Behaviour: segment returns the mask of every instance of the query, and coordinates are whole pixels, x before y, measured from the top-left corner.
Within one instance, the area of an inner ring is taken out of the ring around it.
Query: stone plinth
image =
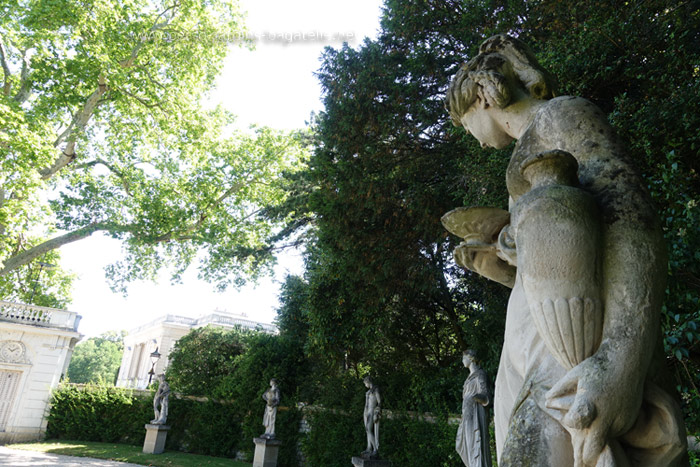
[[[143,452],[149,454],[161,454],[164,450],[168,430],[170,429],[170,425],[165,425],[145,424],[146,431],[146,435],[143,448]]]
[[[263,438],[254,438],[254,442],[256,446],[254,456],[253,467],[276,467],[279,447],[282,443],[280,440]]]
[[[390,461],[386,460],[366,458],[358,456],[353,456],[352,459],[352,465],[355,467],[390,467],[391,465]]]

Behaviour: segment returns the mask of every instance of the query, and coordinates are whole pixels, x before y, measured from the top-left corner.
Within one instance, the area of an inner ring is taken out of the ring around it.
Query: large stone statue
[[[506,174],[506,184],[510,198],[509,212],[492,208],[457,209],[442,218],[447,229],[465,239],[455,252],[457,263],[513,288],[507,310],[505,337],[495,389],[495,425],[499,466],[527,465],[548,466],[677,466],[684,458],[685,436],[681,414],[662,376],[663,350],[660,346],[659,315],[664,293],[667,262],[660,224],[643,181],[600,110],[585,99],[569,96],[553,97],[552,81],[522,41],[500,34],[483,42],[478,55],[463,66],[451,82],[446,101],[453,122],[475,136],[484,147],[502,148],[517,140]]]
[[[489,421],[486,407],[490,402],[490,394],[487,375],[484,370],[477,365],[475,351],[468,350],[463,353],[463,365],[469,369],[470,373],[463,386],[462,418],[456,435],[456,449],[466,467],[492,467],[489,443]]]
[[[367,439],[367,449],[361,454],[365,457],[372,458],[378,457],[379,445],[379,425],[381,413],[381,399],[379,387],[374,384],[368,375],[362,380],[368,389],[366,393],[366,399],[363,416]]]
[[[165,375],[161,373],[158,377],[159,385],[154,397],[153,405],[155,417],[150,423],[156,425],[163,425],[166,423],[168,412],[169,398],[170,390],[169,385],[165,380]]]
[[[276,379],[272,378],[269,383],[271,387],[263,393],[262,397],[266,402],[266,406],[263,418],[263,424],[265,428],[265,432],[260,438],[275,439],[275,426],[277,410],[280,400],[280,392],[278,388]]]

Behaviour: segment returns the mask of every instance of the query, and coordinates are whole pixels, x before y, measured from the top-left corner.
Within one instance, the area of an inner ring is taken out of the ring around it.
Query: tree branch
[[[28,99],[31,94],[30,89],[29,72],[30,70],[29,61],[27,57],[27,50],[24,50],[22,54],[22,67],[20,75],[20,88],[14,98],[17,103],[22,104]]]
[[[3,94],[6,96],[10,94],[11,86],[10,77],[11,79],[11,72],[8,64],[6,58],[6,50],[4,45],[0,40],[0,63],[2,67],[4,73],[4,77]]]
[[[55,237],[12,256],[4,262],[3,267],[0,271],[0,276],[5,275],[14,270],[26,264],[48,252],[70,243],[83,239],[91,235],[97,231],[129,231],[129,227],[117,226],[112,224],[95,222],[84,227],[60,236]]]
[[[115,167],[111,164],[101,158],[96,158],[95,160],[84,163],[73,167],[74,170],[76,170],[93,167],[97,165],[102,165],[118,177],[121,181],[126,194],[129,196],[133,196],[130,190],[130,183],[126,179],[123,172]]]
[[[234,183],[231,187],[230,187],[218,198],[204,207],[197,221],[186,228],[179,234],[177,234],[172,230],[154,239],[156,243],[162,243],[174,240],[189,240],[194,238],[191,234],[201,227],[204,223],[208,216],[207,212],[212,206],[221,204],[224,200],[240,189],[244,186],[243,182]],[[245,218],[249,217],[259,211],[258,209]]]
[[[77,136],[85,129],[96,108],[100,101],[100,99],[108,90],[104,76],[100,76],[98,80],[98,87],[87,99],[82,109],[76,112],[70,125],[54,142],[54,146],[58,148],[63,142],[67,142],[65,147],[56,159],[51,167],[42,168],[39,172],[44,180],[49,179],[64,167],[68,165],[76,156],[75,149]]]
[[[169,25],[169,24],[175,16],[175,9],[180,5],[176,1],[173,5],[167,8],[157,16],[153,24],[145,36],[147,37],[151,34]],[[129,58],[120,62],[120,65],[124,68],[128,68],[134,65],[140,51],[147,41],[143,37],[132,50]],[[173,14],[168,18],[161,22],[158,21],[171,10],[173,10]]]

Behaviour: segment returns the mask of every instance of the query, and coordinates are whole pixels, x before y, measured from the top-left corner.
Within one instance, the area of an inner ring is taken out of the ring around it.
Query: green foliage
[[[232,449],[244,452],[252,459],[254,445],[249,440],[260,435],[263,429],[262,422],[264,403],[261,397],[271,378],[277,378],[282,394],[281,408],[278,413],[276,426],[279,437],[286,442],[280,452],[279,465],[298,465],[295,443],[299,436],[298,428],[301,415],[296,408],[299,388],[303,386],[308,373],[308,367],[298,342],[288,334],[272,335],[235,328],[229,330],[211,327],[206,327],[193,330],[179,340],[170,356],[167,378],[174,391],[192,395],[206,396],[216,400],[227,401],[218,409],[221,413],[208,416],[184,417],[198,420],[202,425],[194,428],[188,426],[186,433],[196,433],[196,441],[183,436],[182,445],[196,452],[221,455]],[[216,439],[218,426],[225,426],[230,432],[226,437],[231,446],[226,446]],[[217,450],[207,451],[207,445],[218,446]],[[205,410],[197,405],[199,411]]]
[[[132,391],[115,387],[65,385],[53,392],[52,405],[48,420],[47,436],[51,438],[89,441],[112,442],[141,445],[145,435],[144,424],[153,418],[152,396],[137,396]],[[251,438],[241,439],[240,416],[233,405],[211,401],[203,402],[170,396],[168,422],[171,427],[165,448],[208,455],[234,457],[239,449],[246,449]]]
[[[123,338],[127,331],[116,332],[110,331],[95,338],[90,338],[75,346],[67,372],[68,379],[73,383],[97,383],[105,385],[115,385],[122,357],[123,345]]]
[[[8,274],[0,276],[0,298],[6,301],[17,302],[61,309],[66,309],[71,302],[72,283],[76,278],[75,274],[69,273],[56,266],[60,264],[60,254],[58,250],[48,252],[38,260],[19,267]]]
[[[291,213],[307,240],[305,280],[300,283],[303,322],[309,329],[305,352],[313,362],[317,398],[347,371],[356,378],[371,371],[409,407],[436,410],[454,406],[459,394],[449,393],[461,370],[453,363],[465,347],[476,347],[492,379],[498,364],[507,290],[456,268],[449,255],[457,242],[439,224],[440,215],[461,205],[507,206],[504,173],[511,149],[487,154],[461,129],[453,129],[441,104],[450,79],[461,64],[475,55],[482,40],[496,33],[512,33],[530,44],[542,62],[560,80],[559,93],[587,97],[607,112],[648,184],[662,215],[669,253],[669,283],[662,324],[665,347],[688,413],[688,425],[694,428],[700,370],[699,336],[700,270],[699,162],[700,92],[700,12],[697,2],[655,0],[612,5],[597,0],[556,2],[509,0],[503,2],[392,0],[385,2],[379,36],[354,48],[325,49],[318,75],[324,94],[324,109],[313,123],[315,149],[307,170],[288,178],[290,196],[278,212]],[[425,392],[433,394],[430,401],[420,395]]]
[[[167,449],[224,457],[235,457],[237,450],[246,448],[246,441],[241,437],[240,422],[240,416],[231,405],[219,403],[212,401],[202,402],[171,397],[167,423],[171,426],[166,443]]]
[[[218,327],[206,326],[208,327],[194,329],[178,340],[169,357],[170,362],[167,372],[167,379],[173,391],[187,394],[208,396],[218,392],[218,388],[226,377],[233,373],[236,359],[244,352],[245,348],[244,336],[247,332],[238,328],[227,330]]]
[[[111,387],[93,386],[79,387],[67,385],[60,387],[53,392],[51,410],[48,417],[47,437],[51,438],[107,442],[119,442],[137,445],[143,441],[145,423],[153,417],[152,400],[134,397],[130,391]]]
[[[409,467],[429,466],[452,467],[460,467],[464,464],[455,449],[455,441],[457,426],[448,424],[445,416],[438,416],[433,424],[429,422],[404,416],[390,419],[383,420],[381,426],[383,438],[381,443],[385,446],[384,455],[397,465]]]
[[[393,464],[405,467],[436,466],[446,467],[451,466],[455,467],[463,465],[454,448],[454,441],[456,433],[456,426],[448,424],[446,418],[438,416],[434,422],[403,416],[381,419],[381,449],[382,457],[391,460]],[[362,416],[361,409],[343,413],[333,410],[310,410],[307,416],[311,429],[302,440],[302,450],[309,466],[341,467],[347,464],[349,458],[357,455],[364,449],[366,442],[365,434],[362,428]]]
[[[365,448],[366,440],[362,424],[362,413],[360,408],[360,412],[348,414],[340,413],[334,410],[309,412],[306,417],[311,429],[309,433],[305,435],[302,441],[302,450],[305,458],[310,466],[339,467],[347,465],[350,458],[357,455]]]
[[[283,172],[295,172],[305,159],[304,135],[257,128],[243,134],[229,130],[234,116],[219,108],[206,109],[201,106],[223,64],[229,45],[221,38],[242,37],[242,17],[234,1],[159,0],[145,4],[139,2],[59,0],[39,2],[21,1],[3,8],[0,23],[0,60],[2,67],[0,91],[0,291],[3,297],[26,301],[26,293],[10,291],[32,288],[32,271],[26,266],[64,245],[101,231],[124,242],[126,257],[106,270],[114,288],[124,291],[124,284],[135,279],[153,279],[160,268],[171,267],[176,281],[199,253],[201,276],[223,288],[266,272],[274,259],[266,240],[285,220],[261,217],[262,207],[274,208],[286,198],[279,179]],[[66,302],[66,294],[51,287],[67,287],[65,274],[35,276],[54,302]]]

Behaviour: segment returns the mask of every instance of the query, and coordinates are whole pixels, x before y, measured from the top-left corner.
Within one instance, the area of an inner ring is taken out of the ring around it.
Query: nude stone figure
[[[685,432],[680,411],[663,377],[663,350],[660,345],[659,315],[664,293],[667,262],[660,224],[644,182],[601,111],[585,99],[568,96],[555,97],[551,79],[523,42],[501,34],[484,41],[477,56],[461,67],[450,86],[446,103],[454,123],[473,135],[485,147],[504,148],[517,139],[506,174],[506,186],[510,195],[509,212],[492,208],[461,208],[445,215],[443,221],[448,230],[465,239],[455,253],[457,263],[513,288],[507,310],[504,344],[495,387],[495,426],[499,466],[531,465],[559,467],[628,466],[680,466],[685,456]]]
[[[161,373],[158,377],[159,385],[154,397],[153,405],[155,418],[149,423],[156,425],[161,425],[166,424],[168,412],[170,390],[169,385],[165,380],[165,375]]]
[[[373,383],[369,376],[363,379],[364,384],[368,389],[366,393],[366,399],[363,416],[367,439],[367,449],[361,454],[365,457],[374,458],[378,457],[379,445],[379,425],[381,413],[381,398],[378,386]]]

